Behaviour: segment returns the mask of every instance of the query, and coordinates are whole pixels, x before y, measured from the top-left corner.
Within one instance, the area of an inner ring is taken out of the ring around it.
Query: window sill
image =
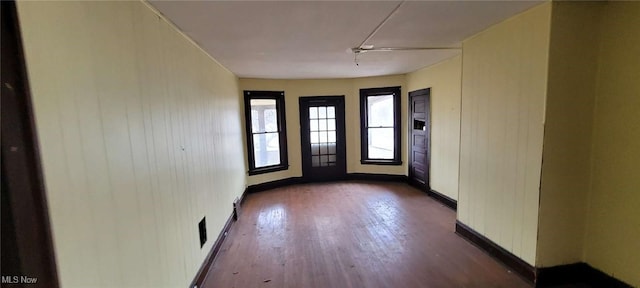
[[[398,160],[388,160],[370,159],[366,159],[359,162],[364,165],[395,165],[397,166],[402,165],[402,161]]]
[[[287,170],[289,166],[287,165],[276,165],[274,166],[269,166],[258,168],[251,170],[247,171],[249,176],[263,174],[267,173],[280,171],[285,170]]]

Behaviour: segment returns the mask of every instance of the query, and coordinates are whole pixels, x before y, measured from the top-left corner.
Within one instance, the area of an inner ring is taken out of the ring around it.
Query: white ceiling
[[[223,65],[241,78],[273,78],[296,79],[343,78],[399,74],[411,72],[459,54],[462,50],[434,50],[379,52],[368,52],[358,56],[359,67],[354,64],[354,54],[348,49],[358,46],[374,29],[401,2],[395,1],[161,1],[151,0],[150,3]],[[540,1],[410,1],[404,3],[382,28],[366,43],[380,47],[461,47],[461,41],[490,26],[542,2]]]

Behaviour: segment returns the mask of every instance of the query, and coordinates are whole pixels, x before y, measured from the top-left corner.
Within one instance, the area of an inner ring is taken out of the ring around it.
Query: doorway
[[[29,86],[24,59],[21,36],[15,2],[2,0],[1,5],[1,74],[0,78],[1,102],[1,182],[2,186],[1,201],[1,247],[2,287],[6,284],[12,287],[23,287],[22,280],[27,278],[31,281],[38,280],[34,287],[59,287],[52,238],[37,141]]]
[[[346,154],[345,119],[344,96],[315,96],[313,97],[299,97],[300,112],[302,163],[303,177],[305,181],[328,181],[346,179]]]
[[[430,88],[409,92],[410,115],[409,134],[410,138],[409,145],[409,182],[424,191],[430,191],[429,175],[430,161],[430,128],[431,124],[430,119]]]

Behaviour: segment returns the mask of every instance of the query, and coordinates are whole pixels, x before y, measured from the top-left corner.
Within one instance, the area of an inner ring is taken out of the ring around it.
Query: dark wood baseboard
[[[512,270],[530,282],[535,283],[535,287],[559,287],[565,285],[586,285],[586,287],[630,288],[632,286],[584,263],[578,263],[537,269],[519,258],[459,221],[456,221],[456,234],[468,240],[486,252],[490,255],[503,263]]]
[[[488,253],[491,256],[505,264],[505,265],[528,281],[534,284],[536,276],[536,271],[534,267],[519,258],[469,227],[458,221],[456,221],[456,226],[455,230],[457,234],[466,239]]]
[[[406,175],[377,174],[363,173],[347,173],[344,178],[330,180],[333,181],[356,180],[371,181],[398,182],[406,183],[408,179]],[[247,186],[246,193],[254,193],[277,188],[298,184],[313,182],[309,180],[302,177],[291,177],[289,178],[281,179],[263,183],[251,185]]]
[[[408,179],[406,175],[379,174],[365,173],[348,173],[346,179],[349,180],[356,180],[373,181],[396,182],[400,182],[407,183]]]
[[[248,190],[246,187],[245,189],[241,195],[237,198],[234,200],[233,205],[232,217],[234,221],[237,221],[240,213],[241,213],[241,207],[243,204],[245,200]]]
[[[273,181],[258,184],[250,185],[246,188],[248,193],[252,193],[259,192],[272,189],[283,187],[296,184],[300,184],[305,182],[302,177],[291,177],[289,178],[281,179]]]
[[[429,188],[425,183],[417,181],[417,180],[413,178],[408,176],[407,179],[407,183],[412,186],[421,191],[428,191],[429,189]]]
[[[633,287],[599,270],[592,267],[585,263],[581,262],[572,264],[541,268],[537,268],[536,287],[556,287],[566,285],[587,285],[590,287],[628,288]]]
[[[246,197],[249,192],[249,190],[250,189],[246,188],[245,189],[240,197],[238,201],[241,204],[239,205],[243,205],[245,200],[246,200]]]
[[[455,211],[457,210],[457,201],[445,195],[434,190],[429,190],[428,189],[427,194],[433,198],[434,198],[446,206],[450,208]]]
[[[457,210],[457,201],[445,195],[427,187],[427,185],[410,178],[407,178],[407,183],[421,191],[426,191],[427,195],[428,195],[441,203],[455,211]]]
[[[220,250],[223,243],[227,236],[230,229],[235,221],[235,209],[227,220],[222,230],[218,236],[211,249],[207,256],[205,257],[204,261],[191,284],[190,283],[189,288],[195,287],[197,284],[197,287],[201,287],[207,275],[209,270]]]

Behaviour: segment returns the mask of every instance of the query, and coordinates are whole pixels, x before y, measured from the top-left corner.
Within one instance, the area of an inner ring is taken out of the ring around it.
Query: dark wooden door
[[[409,133],[410,137],[409,170],[409,177],[410,181],[413,185],[417,186],[426,191],[430,191],[429,180],[430,152],[430,88],[409,92],[410,104],[410,125],[408,125],[410,129]]]
[[[327,181],[343,179],[346,177],[346,146],[345,139],[344,96],[321,96],[319,97],[302,97],[299,99],[300,109],[302,157],[303,178],[308,181]]]
[[[17,12],[14,1],[1,1],[1,62],[0,68],[1,124],[1,205],[1,247],[2,287],[43,287],[52,288],[59,287],[47,206],[33,115],[28,79],[26,72]],[[20,284],[20,279],[12,278],[20,276],[36,278],[37,282],[32,285]]]

